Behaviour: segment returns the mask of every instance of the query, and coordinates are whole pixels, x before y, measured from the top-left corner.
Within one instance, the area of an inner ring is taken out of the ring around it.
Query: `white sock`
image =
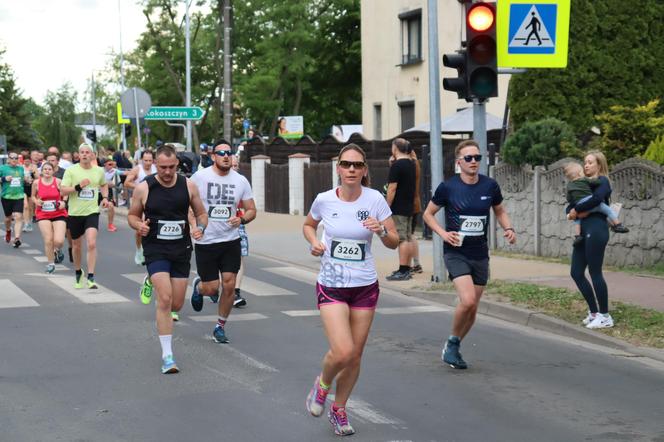
[[[159,335],[162,351],[162,359],[168,356],[172,356],[172,335]]]

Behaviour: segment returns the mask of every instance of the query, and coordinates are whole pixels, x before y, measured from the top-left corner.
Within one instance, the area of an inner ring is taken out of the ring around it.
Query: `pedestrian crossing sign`
[[[505,0],[498,2],[497,21],[497,63],[499,67],[550,68],[562,68],[567,67],[570,12],[570,6],[571,0]]]

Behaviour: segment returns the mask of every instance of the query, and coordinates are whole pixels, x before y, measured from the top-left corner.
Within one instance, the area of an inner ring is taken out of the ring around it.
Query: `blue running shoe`
[[[225,332],[224,328],[218,325],[214,328],[213,334],[214,340],[218,343],[228,343],[229,341],[225,333]]]
[[[191,299],[191,304],[194,311],[199,312],[203,309],[203,297],[198,290],[198,286],[201,282],[201,278],[197,276],[193,281],[193,291]]]
[[[442,358],[443,362],[449,365],[453,368],[458,369],[467,369],[467,363],[463,360],[462,356],[459,351],[460,347],[460,342],[459,338],[449,338],[446,342],[444,347],[442,351]]]
[[[58,264],[63,262],[64,260],[64,253],[59,249],[55,249],[54,254],[54,263]]]
[[[331,408],[328,414],[328,418],[333,428],[336,435],[343,436],[351,435],[355,433],[354,428],[350,425],[345,408],[339,408],[335,410]]]
[[[179,373],[179,369],[176,364],[172,355],[171,355],[164,358],[163,357],[161,370],[162,374],[172,374]]]

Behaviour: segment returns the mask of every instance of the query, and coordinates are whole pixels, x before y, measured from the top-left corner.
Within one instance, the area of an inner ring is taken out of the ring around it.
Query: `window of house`
[[[399,103],[401,124],[401,133],[415,126],[415,105],[413,101],[408,102],[403,102]]]
[[[418,9],[406,12],[399,15],[401,26],[402,55],[401,60],[401,64],[407,64],[416,63],[422,61],[422,19],[421,9]]]
[[[373,138],[376,140],[382,140],[382,104],[374,104],[374,119]]]

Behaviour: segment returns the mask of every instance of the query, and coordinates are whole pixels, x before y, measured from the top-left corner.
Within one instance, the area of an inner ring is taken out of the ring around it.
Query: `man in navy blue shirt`
[[[444,258],[449,277],[453,281],[460,300],[454,314],[452,333],[443,347],[442,360],[454,368],[465,369],[467,365],[459,351],[461,341],[469,331],[474,323],[480,298],[489,279],[489,260],[487,236],[490,212],[492,208],[497,221],[504,230],[504,236],[511,245],[516,241],[516,235],[506,211],[501,203],[503,199],[500,188],[495,180],[479,173],[482,156],[475,140],[464,140],[455,147],[455,160],[460,170],[459,174],[438,186],[422,217],[429,227],[444,240]],[[436,220],[435,215],[442,207],[446,208],[444,230]]]

